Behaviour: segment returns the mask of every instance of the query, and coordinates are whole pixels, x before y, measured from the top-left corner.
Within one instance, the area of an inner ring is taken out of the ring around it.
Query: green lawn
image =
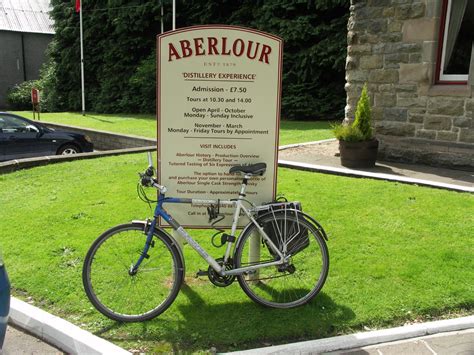
[[[156,138],[156,119],[154,115],[129,115],[125,114],[119,115],[97,114],[87,114],[85,117],[78,113],[63,112],[65,113],[41,113],[41,120],[63,124],[108,131],[153,138]],[[335,138],[330,128],[330,122],[324,121],[314,121],[310,122],[302,121],[288,121],[282,120],[280,132],[280,145],[282,145]],[[13,113],[32,119],[32,113],[25,111]]]
[[[440,317],[452,314],[472,314],[474,307],[474,202],[473,195],[388,182],[350,178],[280,169],[278,190],[289,198],[302,201],[305,211],[317,218],[329,234],[330,270],[327,282],[321,293],[309,305],[291,310],[277,310],[260,307],[247,298],[236,283],[227,288],[217,288],[204,279],[192,278],[197,270],[207,268],[205,264],[188,245],[185,249],[187,273],[187,282],[173,305],[161,316],[149,322],[136,324],[119,324],[100,315],[89,303],[82,288],[81,277],[83,259],[91,243],[102,231],[116,224],[150,216],[150,209],[136,197],[137,172],[146,166],[146,154],[136,154],[58,164],[0,175],[0,215],[2,223],[0,241],[12,283],[14,295],[21,298],[32,297],[36,305],[43,308],[128,349],[141,349],[149,352],[170,351],[204,351],[214,347],[219,351],[235,350],[305,339],[313,339],[348,333],[364,329],[400,325],[407,321]],[[223,251],[210,245],[211,231],[197,231],[199,242],[217,258]]]

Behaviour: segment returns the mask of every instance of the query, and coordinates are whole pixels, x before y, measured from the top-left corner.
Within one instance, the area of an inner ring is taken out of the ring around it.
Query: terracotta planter
[[[369,141],[357,142],[353,142],[339,141],[339,146],[341,162],[341,165],[351,168],[370,168],[375,166],[377,156],[379,141],[375,139]]]

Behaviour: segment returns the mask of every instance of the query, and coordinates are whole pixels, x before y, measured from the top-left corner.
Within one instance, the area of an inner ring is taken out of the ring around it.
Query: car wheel
[[[69,144],[66,144],[58,149],[57,154],[58,155],[70,155],[80,153],[81,151],[77,146]]]

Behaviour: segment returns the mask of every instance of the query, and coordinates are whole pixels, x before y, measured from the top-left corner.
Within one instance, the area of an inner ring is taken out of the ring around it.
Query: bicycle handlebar
[[[139,173],[140,177],[140,183],[142,186],[149,187],[153,187],[159,190],[161,194],[163,194],[167,191],[166,187],[157,183],[157,179],[155,178],[154,177],[155,168],[153,166],[152,156],[151,152],[148,152],[148,161],[149,165],[147,169],[146,169],[144,173]]]
[[[152,156],[151,152],[147,152],[148,161],[149,167],[153,167],[153,163]]]
[[[152,176],[148,176],[148,171],[149,169],[143,173],[139,173],[140,177],[140,183],[142,186],[149,187],[153,187],[159,190],[162,194],[166,193],[167,189],[165,186],[161,185],[158,184],[156,179]]]

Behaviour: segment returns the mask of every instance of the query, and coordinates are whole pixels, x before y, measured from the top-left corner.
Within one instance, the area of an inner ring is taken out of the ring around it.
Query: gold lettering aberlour
[[[179,44],[173,43],[169,43],[169,52],[168,61],[177,60],[193,56],[210,56],[215,55],[240,57],[245,56],[249,59],[254,60],[256,59],[261,62],[269,64],[269,56],[272,50],[271,46],[250,40],[245,40],[238,38],[229,43],[229,37],[209,37],[205,38],[201,37],[197,37],[190,40],[185,39],[178,42]]]
[[[229,174],[231,166],[263,162],[267,164],[266,174],[261,177],[250,179],[246,199],[257,204],[275,199],[281,93],[282,40],[270,34],[247,28],[218,25],[183,28],[157,36],[157,133],[158,177],[160,182],[168,188],[168,195],[181,198],[220,199],[233,199],[238,195],[242,179],[240,175]],[[169,204],[165,208],[185,227],[210,228],[206,208],[198,205]],[[221,207],[220,211],[226,218],[217,225],[221,228],[232,224],[232,209]],[[161,220],[160,225],[167,225]]]

